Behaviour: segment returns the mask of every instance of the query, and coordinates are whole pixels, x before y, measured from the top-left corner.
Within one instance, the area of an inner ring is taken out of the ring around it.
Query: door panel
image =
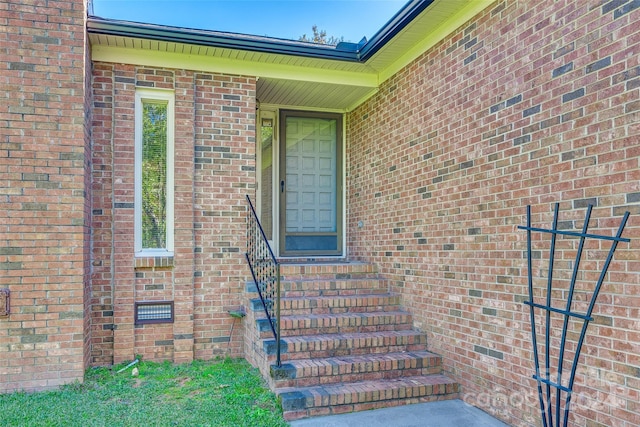
[[[286,255],[335,255],[342,253],[341,230],[341,191],[342,149],[341,133],[342,129],[341,116],[336,114],[283,111],[281,115],[281,175],[285,179],[281,183],[281,254]]]

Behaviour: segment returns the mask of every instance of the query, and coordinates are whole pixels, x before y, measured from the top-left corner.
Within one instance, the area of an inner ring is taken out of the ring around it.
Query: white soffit
[[[257,97],[261,103],[313,108],[330,108],[349,111],[374,93],[379,85],[424,52],[493,3],[493,0],[435,0],[421,13],[408,23],[390,40],[365,62],[359,62],[237,49],[171,41],[161,41],[123,35],[99,34],[89,32],[93,60],[209,72],[215,72],[258,77]]]

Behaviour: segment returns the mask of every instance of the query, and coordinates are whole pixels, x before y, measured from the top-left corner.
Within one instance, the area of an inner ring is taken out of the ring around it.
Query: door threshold
[[[322,257],[278,257],[278,262],[282,264],[316,264],[325,263],[329,264],[342,263],[347,264],[352,263],[351,261],[342,256],[337,256],[333,257],[329,256],[324,256]]]

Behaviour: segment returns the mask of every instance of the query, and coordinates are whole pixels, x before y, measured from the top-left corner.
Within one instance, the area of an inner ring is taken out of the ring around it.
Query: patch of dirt
[[[182,378],[178,379],[176,386],[178,387],[182,387],[192,379],[187,377],[186,378]]]

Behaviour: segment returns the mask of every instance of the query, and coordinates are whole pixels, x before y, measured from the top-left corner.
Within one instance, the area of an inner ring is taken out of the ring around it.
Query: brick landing
[[[250,309],[246,319],[248,359],[259,368],[271,387],[281,400],[285,418],[289,421],[309,417],[343,413],[446,399],[458,398],[459,385],[442,374],[441,357],[427,351],[426,335],[412,329],[412,315],[401,307],[399,295],[389,294],[387,282],[378,276],[371,265],[359,263],[322,263],[314,264],[282,264],[282,298],[281,302],[282,364],[281,368],[275,368],[275,343],[254,286],[248,285],[247,290]]]

